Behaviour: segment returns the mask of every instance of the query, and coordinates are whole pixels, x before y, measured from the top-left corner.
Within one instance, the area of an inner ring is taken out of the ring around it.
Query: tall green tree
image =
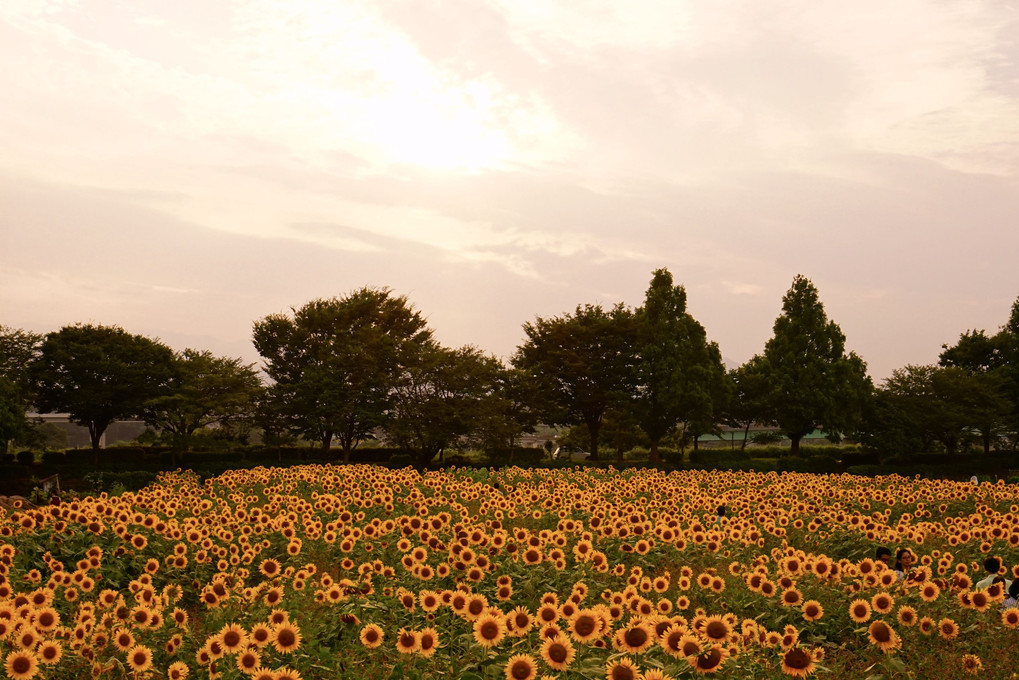
[[[499,403],[499,391],[504,369],[499,361],[470,346],[453,349],[443,348],[435,342],[421,347],[416,360],[408,363],[396,385],[386,431],[389,438],[401,446],[415,451],[418,465],[427,465],[434,457],[461,440],[475,434],[481,422],[491,414],[493,405]]]
[[[860,423],[864,406],[873,388],[863,360],[854,353],[845,353],[845,335],[836,323],[828,320],[816,288],[808,279],[798,274],[783,299],[783,313],[775,320],[772,338],[767,341],[763,355],[768,376],[772,386],[770,397],[774,419],[791,441],[791,453],[798,456],[801,439],[818,428],[833,438],[850,431]]]
[[[658,448],[660,440],[674,430],[680,422],[695,424],[695,428],[711,429],[716,413],[720,412],[727,392],[720,352],[716,344],[708,341],[705,330],[686,310],[687,295],[683,285],[674,285],[671,273],[665,268],[655,271],[641,307],[635,311],[636,338],[635,379],[632,407],[638,423],[650,440],[650,457],[652,462],[659,462]]]
[[[42,335],[15,328],[0,325],[0,451],[6,451],[10,440],[24,439],[31,429],[26,414],[33,396],[34,388],[30,368],[37,358],[42,341]]]
[[[114,420],[141,416],[146,403],[165,394],[173,375],[173,351],[163,344],[143,336],[131,334],[120,327],[76,324],[46,335],[32,373],[37,386],[36,403],[41,412],[68,412],[71,421],[88,428],[95,461],[99,465],[100,441],[105,430]]]
[[[25,430],[27,426],[25,410],[20,393],[15,384],[4,376],[0,374],[0,453],[7,452],[10,441],[20,436]]]
[[[1000,345],[1004,358],[1004,375],[1006,382],[1004,388],[1008,396],[1008,402],[1011,409],[1011,414],[1008,420],[1008,436],[1014,451],[1019,445],[1019,296],[1012,304],[1010,317],[999,333],[1001,339]]]
[[[982,330],[964,332],[954,346],[944,345],[938,361],[941,367],[952,368],[965,372],[965,376],[941,373],[937,374],[938,379],[948,380],[948,387],[960,386],[953,397],[959,401],[958,406],[963,409],[969,426],[980,430],[983,449],[987,454],[998,434],[1006,428],[1014,408],[1010,395],[1011,377],[1008,359],[1008,331],[1004,329],[996,335],[990,337]]]
[[[621,404],[629,397],[634,380],[632,341],[635,332],[633,311],[621,304],[606,312],[600,305],[577,306],[575,313],[525,323],[523,328],[528,339],[517,349],[512,361],[514,366],[524,371],[541,396],[540,407],[547,425],[585,425],[589,435],[591,459],[597,459],[601,424],[608,408],[614,404]]]
[[[265,362],[265,371],[274,382],[269,391],[277,418],[286,419],[294,431],[317,441],[327,450],[335,437],[342,448],[344,460],[349,461],[351,451],[385,421],[396,384],[410,362],[430,340],[431,334],[422,316],[413,309],[405,297],[393,295],[390,290],[365,287],[342,298],[314,300],[288,314],[269,315],[254,324],[253,343]]]
[[[728,425],[742,429],[743,435],[740,448],[745,451],[751,426],[755,424],[770,424],[774,422],[770,399],[771,386],[763,356],[756,355],[745,363],[733,369],[728,373],[732,394],[725,411],[724,420]]]
[[[492,379],[489,391],[478,404],[471,432],[467,435],[471,444],[486,453],[493,462],[503,452],[509,452],[504,461],[512,466],[514,460],[514,450],[520,437],[527,432],[533,432],[538,422],[538,414],[534,407],[533,395],[529,391],[529,383],[519,369],[505,367],[498,361],[498,368]]]
[[[27,399],[31,396],[33,381],[31,366],[38,357],[43,340],[43,335],[36,333],[0,325],[0,375],[10,380]]]
[[[146,422],[170,434],[173,442],[174,455],[187,450],[196,431],[213,424],[227,426],[239,417],[252,417],[262,385],[254,366],[243,364],[239,358],[218,357],[207,351],[189,349],[174,355],[172,376],[167,386],[167,392],[146,403],[143,414]]]
[[[957,366],[908,365],[894,371],[891,377],[886,380],[880,393],[886,409],[885,415],[892,418],[892,424],[915,439],[921,451],[928,452],[940,449],[952,455],[969,446],[974,432],[979,429],[982,420],[993,406],[994,395],[984,391],[985,377],[967,371]]]

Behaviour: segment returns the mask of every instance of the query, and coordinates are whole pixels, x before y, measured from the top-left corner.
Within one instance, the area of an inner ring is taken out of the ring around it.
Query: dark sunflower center
[[[792,649],[787,652],[784,659],[787,666],[796,670],[801,670],[807,668],[810,664],[812,660],[812,657],[804,651],[799,649]]]

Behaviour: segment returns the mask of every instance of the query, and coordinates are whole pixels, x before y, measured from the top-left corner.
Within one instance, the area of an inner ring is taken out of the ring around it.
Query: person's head
[[[1008,596],[1015,599],[1019,599],[1019,579],[1015,579],[1009,586],[1008,591]]]
[[[909,549],[902,548],[898,550],[896,554],[896,564],[904,568],[908,568],[914,561],[913,555]]]
[[[725,505],[719,505],[717,508],[717,514],[720,516],[725,516],[727,511]]]
[[[887,563],[889,563],[891,559],[891,551],[887,547],[881,546],[877,548],[875,556],[876,560]]]
[[[996,557],[989,557],[984,560],[983,565],[988,574],[996,574],[1000,571],[1001,565],[1000,560]]]

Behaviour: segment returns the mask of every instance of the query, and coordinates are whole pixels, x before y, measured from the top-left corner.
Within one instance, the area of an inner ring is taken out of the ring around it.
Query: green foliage
[[[30,368],[37,357],[42,339],[42,335],[0,325],[0,452],[6,452],[10,440],[28,443],[31,429],[26,417],[26,409],[34,391]]]
[[[771,385],[770,402],[775,421],[791,440],[793,454],[797,454],[801,438],[816,429],[836,434],[853,430],[860,423],[864,406],[872,388],[864,362],[854,353],[845,353],[845,337],[836,323],[828,320],[816,289],[808,279],[798,275],[783,299],[783,313],[775,320],[773,337],[766,343],[763,359],[765,372]]]
[[[42,412],[68,412],[71,420],[88,428],[97,464],[100,439],[109,424],[115,420],[141,415],[146,403],[166,393],[173,374],[173,353],[165,345],[142,336],[130,334],[118,327],[77,324],[46,335],[33,374],[37,384],[37,405]]]
[[[838,473],[842,471],[843,467],[840,460],[830,455],[812,455],[803,457],[791,457],[780,459],[777,463],[777,470],[782,471],[806,472],[819,474],[828,473]]]
[[[466,443],[496,457],[514,450],[521,435],[526,432],[532,432],[538,421],[538,415],[533,406],[532,396],[529,391],[530,383],[519,369],[504,367],[500,361],[496,366],[490,366],[489,377],[490,381],[489,390],[474,405],[473,421],[466,437]]]
[[[780,434],[775,432],[765,431],[754,433],[750,440],[754,445],[765,446],[774,445],[779,443],[785,438]]]
[[[8,442],[20,436],[27,427],[24,404],[19,391],[13,382],[0,374],[0,453],[6,453],[8,446]]]
[[[0,376],[10,381],[25,399],[29,399],[33,393],[34,377],[31,372],[31,367],[38,357],[43,336],[39,334],[0,325]]]
[[[398,469],[411,466],[413,463],[413,459],[411,455],[407,454],[394,454],[389,459],[388,463],[390,468]]]
[[[908,365],[896,370],[877,393],[868,413],[868,419],[863,431],[863,442],[887,455],[903,455],[940,450],[953,454],[967,448],[977,432],[983,433],[985,451],[989,449],[989,436],[1008,415],[1009,407],[1001,374],[993,370],[983,373],[974,373],[958,366]]]
[[[116,496],[125,491],[136,491],[156,481],[157,476],[156,472],[142,471],[114,472],[105,471],[97,472],[88,473],[82,480],[87,490],[97,494],[105,491]]]
[[[431,334],[422,316],[411,308],[406,298],[393,296],[388,289],[362,288],[342,298],[313,300],[289,315],[271,315],[255,323],[253,341],[258,352],[265,360],[265,370],[274,382],[262,407],[262,417],[269,430],[289,429],[320,442],[324,449],[329,447],[334,437],[338,438],[347,459],[354,447],[384,422],[396,384],[410,363],[430,341]]]
[[[728,380],[732,394],[723,413],[723,422],[733,427],[742,429],[744,433],[740,448],[745,448],[748,441],[749,428],[754,424],[771,424],[773,420],[770,398],[771,387],[767,373],[767,365],[761,355],[756,355],[744,364],[728,372]]]
[[[610,406],[620,403],[629,396],[633,380],[631,346],[634,333],[634,314],[621,304],[607,312],[597,305],[578,306],[574,313],[547,319],[539,318],[523,325],[527,340],[517,350],[513,358],[513,365],[522,370],[533,385],[536,398],[540,400],[538,408],[548,425],[570,425],[583,424],[588,430],[592,458],[597,458],[600,431],[603,419]]]
[[[1009,429],[1011,417],[1016,411],[1015,367],[1012,362],[1016,358],[1010,350],[1013,342],[1006,325],[999,334],[988,336],[982,331],[969,331],[961,335],[956,345],[950,347],[944,344],[939,360],[940,366],[964,372],[965,378],[961,375],[953,375],[955,387],[960,389],[961,404],[970,426],[980,431],[984,451],[988,453],[995,438]]]
[[[686,291],[682,285],[673,285],[673,277],[666,268],[654,272],[643,306],[636,311],[637,348],[634,362],[635,382],[631,407],[637,421],[651,441],[651,461],[658,461],[658,443],[682,422],[697,423],[699,427],[710,427],[729,396],[718,344],[708,342],[705,330],[686,310]]]
[[[427,464],[440,452],[473,432],[479,420],[491,423],[500,402],[500,384],[504,369],[498,360],[471,347],[463,347],[455,350],[444,348],[435,343],[428,343],[422,347],[405,369],[394,389],[389,417],[385,425],[388,437],[399,445],[417,451],[419,464]]]
[[[196,431],[213,424],[225,428],[239,420],[251,416],[262,387],[258,376],[252,365],[244,365],[240,359],[215,357],[211,352],[187,349],[173,357],[173,373],[165,393],[147,402],[143,411],[146,422],[168,433],[175,448],[184,450],[188,448]]]

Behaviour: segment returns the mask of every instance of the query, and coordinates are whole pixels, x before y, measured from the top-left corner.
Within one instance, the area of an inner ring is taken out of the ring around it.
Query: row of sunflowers
[[[1010,653],[1019,633],[1019,611],[1007,600],[1007,582],[1019,575],[1019,503],[1015,486],[887,477],[761,473],[594,469],[398,470],[356,465],[237,470],[203,482],[190,472],[167,473],[140,492],[0,511],[0,653],[6,678],[208,678],[274,680],[345,678],[573,679],[654,680],[710,675],[727,678],[840,677],[1011,677]],[[900,573],[874,555],[879,546],[908,550],[915,562]],[[1004,582],[977,589],[991,556],[999,557]]]

